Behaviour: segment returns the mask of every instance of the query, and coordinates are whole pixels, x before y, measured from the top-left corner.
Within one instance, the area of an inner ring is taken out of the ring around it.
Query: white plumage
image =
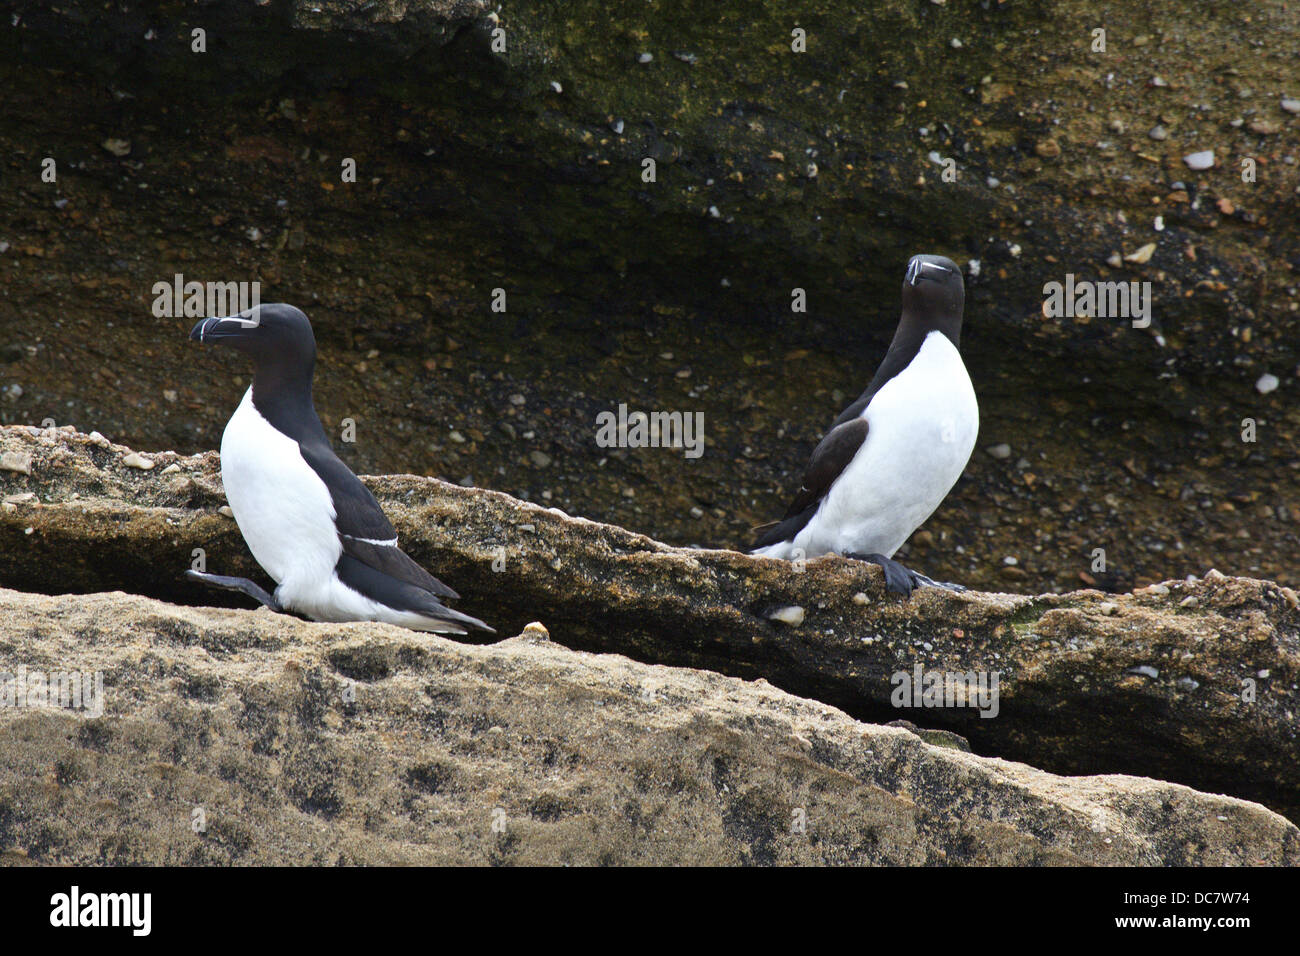
[[[335,570],[342,550],[335,524],[336,511],[326,485],[301,455],[298,443],[273,427],[255,407],[250,386],[227,425],[221,443],[221,470],[226,496],[237,523],[254,558],[277,583],[275,597],[282,606],[318,621],[374,620],[436,633],[464,633],[464,628],[455,623],[389,607],[367,597],[340,581]]]
[[[929,332],[910,364],[881,387],[862,414],[870,426],[867,437],[848,466],[834,481],[812,518],[792,539],[754,550],[756,555],[787,559],[833,553],[882,554],[889,558],[938,507],[964,470],[973,450],[979,427],[978,403],[958,348],[940,331]]]

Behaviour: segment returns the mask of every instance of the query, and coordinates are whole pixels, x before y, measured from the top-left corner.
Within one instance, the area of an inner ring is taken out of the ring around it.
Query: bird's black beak
[[[190,333],[189,338],[196,341],[204,342],[213,325],[220,320],[213,318],[205,318],[196,324],[192,329]]]
[[[237,315],[222,317],[211,317],[198,322],[191,330],[189,338],[203,343],[228,340],[240,337],[249,330],[257,327],[259,323],[259,315],[255,309]]]
[[[910,262],[906,276],[906,280],[910,285],[915,286],[923,280],[939,281],[951,272],[948,268],[937,263],[928,262],[916,256]]]

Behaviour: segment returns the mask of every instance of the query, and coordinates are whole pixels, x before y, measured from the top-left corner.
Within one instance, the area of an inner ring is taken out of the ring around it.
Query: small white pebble
[[[1256,389],[1262,394],[1267,394],[1277,389],[1280,384],[1279,378],[1271,373],[1265,373],[1259,378],[1255,384]]]
[[[864,592],[859,591],[853,595],[852,600],[854,604],[862,606],[869,604],[870,600],[867,594]]]
[[[135,452],[132,452],[123,459],[123,465],[143,470],[150,470],[154,468],[155,464],[153,460],[146,458]]]
[[[803,623],[805,616],[805,609],[799,606],[787,606],[779,609],[768,615],[770,620],[778,621],[793,626],[797,626]]]

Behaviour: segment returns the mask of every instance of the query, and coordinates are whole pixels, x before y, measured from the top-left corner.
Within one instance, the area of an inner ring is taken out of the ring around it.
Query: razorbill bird
[[[227,345],[250,356],[255,364],[253,381],[223,433],[220,453],[221,473],[230,509],[254,558],[278,585],[273,596],[248,579],[189,571],[187,576],[213,586],[241,591],[276,611],[291,610],[318,621],[376,620],[429,632],[465,634],[469,628],[493,631],[484,622],[444,606],[439,599],[459,596],[400,550],[396,532],[372,494],[332,450],[313,405],[312,382],[317,345],[306,314],[288,304],[265,304],[229,317],[206,319],[193,326],[191,340]]]
[[[965,286],[959,268],[947,258],[918,254],[909,261],[902,291],[902,315],[890,347],[866,391],[839,416],[814,450],[798,491],[781,521],[758,527],[752,554],[787,559],[835,553],[881,565],[889,591],[909,595],[915,586],[939,586],[961,591],[958,585],[940,584],[893,561],[891,556],[937,508],[961,474],[974,448],[979,422],[977,399],[959,352]]]

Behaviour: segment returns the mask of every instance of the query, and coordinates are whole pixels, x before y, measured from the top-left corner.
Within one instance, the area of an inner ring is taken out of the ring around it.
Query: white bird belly
[[[327,487],[302,457],[297,442],[275,429],[254,406],[250,387],[226,427],[221,444],[221,471],[227,499],[248,547],[261,567],[278,583],[277,597],[284,605],[311,614],[302,602],[323,589],[332,578],[342,548],[334,525],[335,511]]]
[[[910,364],[878,391],[863,414],[870,426],[865,442],[823,499],[817,513],[789,544],[809,558],[826,553],[877,553],[890,557],[937,508],[961,475],[973,451],[978,431],[978,407],[972,384],[956,347],[941,332],[930,332]]]
[[[327,487],[302,457],[297,442],[275,429],[253,406],[251,387],[225,429],[221,446],[221,468],[226,497],[248,547],[261,567],[277,582],[276,597],[282,606],[318,621],[376,620],[424,631],[464,634],[464,627],[415,612],[389,608],[339,581],[335,568],[342,550],[334,522],[336,512]]]

